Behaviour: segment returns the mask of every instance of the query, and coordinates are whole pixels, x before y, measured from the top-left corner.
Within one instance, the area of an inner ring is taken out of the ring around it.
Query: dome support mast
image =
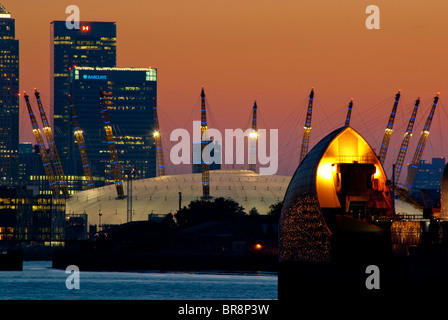
[[[419,106],[420,102],[420,97],[415,101],[415,102],[412,114],[408,123],[408,125],[405,133],[403,139],[395,165],[393,172],[395,184],[399,183],[399,180],[403,165],[410,139],[412,137],[413,129]]]
[[[202,88],[201,93],[201,158],[202,184],[203,194],[202,199],[210,199],[210,186],[209,169],[209,165],[208,160],[204,159],[204,152],[203,152],[205,148],[210,142],[207,136],[207,127],[206,106],[206,102],[205,97],[204,88]]]
[[[408,168],[408,173],[404,187],[405,190],[409,192],[412,187],[413,182],[415,177],[418,170],[419,163],[421,159],[424,149],[427,140],[429,135],[432,121],[439,98],[439,93],[438,93],[433,102],[430,112],[428,116],[420,137],[412,162]]]
[[[389,119],[388,123],[386,127],[381,146],[379,154],[379,160],[382,165],[384,165],[384,163],[388,149],[391,137],[393,130],[394,122],[400,97],[400,94],[401,90],[399,90],[395,97],[394,103]]]
[[[250,149],[249,160],[249,170],[256,172],[256,164],[257,142],[258,136],[257,115],[257,109],[258,109],[256,101],[254,101],[254,104],[252,112],[252,129],[250,133],[249,140],[250,138],[249,143],[251,144],[249,148]]]
[[[302,141],[301,151],[299,165],[303,160],[307,154],[308,153],[309,143],[311,128],[312,110],[314,97],[314,87],[312,87],[309,97],[308,107],[307,112],[306,119],[304,127],[304,131]]]

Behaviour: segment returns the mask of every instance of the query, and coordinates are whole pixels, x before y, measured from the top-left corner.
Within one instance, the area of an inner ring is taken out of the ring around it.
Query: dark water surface
[[[147,272],[102,272],[80,271],[79,284],[80,288],[69,290],[66,286],[66,280],[69,274],[62,270],[51,268],[51,261],[24,261],[23,271],[0,271],[0,299],[27,300],[71,300],[75,299],[88,300],[113,300],[117,299],[132,300],[204,300],[273,299],[277,299],[278,278],[276,273],[233,273],[211,272],[159,272],[155,271]]]

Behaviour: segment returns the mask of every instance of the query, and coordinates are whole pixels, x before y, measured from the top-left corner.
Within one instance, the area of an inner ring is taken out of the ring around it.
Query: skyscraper
[[[106,181],[112,179],[108,146],[103,120],[101,116],[101,109],[99,91],[100,87],[105,94],[105,100],[112,128],[119,161],[122,171],[129,169],[135,169],[137,178],[147,178],[156,176],[156,155],[153,135],[154,131],[153,99],[157,99],[157,69],[151,68],[108,68],[76,67],[70,71],[70,78],[73,98],[80,127],[84,134],[86,149],[94,177],[104,177]],[[82,171],[80,156],[76,147],[72,160],[79,173]]]
[[[72,174],[76,170],[70,166],[74,144],[74,138],[70,120],[70,112],[68,100],[68,94],[70,91],[70,81],[69,72],[74,66],[87,67],[116,67],[116,24],[113,22],[93,22],[81,21],[79,29],[68,29],[66,26],[66,21],[53,21],[51,24],[51,61],[50,65],[51,69],[51,103],[51,109],[54,121],[54,128],[55,142],[66,174]]]
[[[420,193],[420,189],[432,189],[436,190],[440,189],[440,185],[445,164],[445,160],[444,156],[439,158],[432,158],[432,163],[425,160],[420,160],[415,178],[412,186],[411,193]],[[409,164],[408,167],[409,170]]]
[[[15,39],[15,20],[11,18],[11,13],[0,4],[0,185],[13,185],[17,183],[18,177],[18,159],[19,137],[19,99],[18,95],[19,91],[19,41]]]

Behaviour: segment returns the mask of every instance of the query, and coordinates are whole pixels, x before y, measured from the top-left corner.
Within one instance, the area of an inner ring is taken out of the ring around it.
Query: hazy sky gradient
[[[21,90],[31,91],[37,86],[49,105],[50,67],[50,21],[66,19],[65,7],[72,4],[78,5],[81,11],[81,20],[117,21],[117,54],[119,67],[157,67],[159,72],[158,93],[160,110],[171,118],[171,122],[165,119],[161,129],[166,131],[185,126],[186,122],[199,119],[200,111],[198,100],[201,86],[204,85],[213,118],[209,118],[209,126],[221,128],[248,128],[253,98],[257,100],[264,126],[280,129],[284,153],[297,158],[301,140],[306,106],[304,102],[311,87],[315,86],[317,103],[311,136],[312,145],[335,128],[344,124],[346,107],[351,97],[355,99],[351,125],[368,139],[374,149],[380,144],[396,91],[401,88],[403,93],[397,116],[396,129],[391,145],[396,148],[388,154],[385,167],[387,172],[394,161],[415,99],[422,95],[422,105],[415,131],[420,133],[434,95],[441,90],[441,107],[448,93],[448,0],[375,1],[353,0],[290,1],[244,0],[211,1],[201,0],[179,1],[115,0],[0,0],[16,20],[16,36],[20,41],[20,70]],[[423,157],[448,156],[448,146],[443,146],[443,124],[448,122],[447,112],[440,107],[433,122],[433,130]],[[366,7],[372,3],[380,7],[380,30],[369,30],[365,27]],[[29,119],[22,116],[21,137],[22,141],[34,141],[28,126]],[[296,164],[281,162],[281,173],[292,174]],[[406,159],[412,158],[415,147],[411,147]],[[414,135],[414,144],[419,139]]]

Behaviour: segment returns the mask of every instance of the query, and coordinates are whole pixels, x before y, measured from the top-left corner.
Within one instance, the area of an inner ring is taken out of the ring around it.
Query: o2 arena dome
[[[201,200],[202,192],[202,173],[192,174],[168,175],[147,179],[133,180],[132,199],[132,221],[139,221],[148,220],[149,215],[175,214],[179,208],[179,193],[181,193],[181,207],[187,206],[193,200]],[[237,201],[247,212],[255,206],[259,214],[266,214],[269,210],[271,205],[283,200],[287,188],[291,179],[291,176],[269,175],[261,175],[248,170],[215,170],[210,172],[210,197],[215,198],[221,197]],[[103,187],[82,191],[74,195],[67,201],[66,210],[67,214],[88,214],[88,224],[98,224],[101,218],[101,224],[121,224],[127,222],[127,198],[118,200],[115,185],[108,185]],[[123,184],[126,194],[126,180]]]

